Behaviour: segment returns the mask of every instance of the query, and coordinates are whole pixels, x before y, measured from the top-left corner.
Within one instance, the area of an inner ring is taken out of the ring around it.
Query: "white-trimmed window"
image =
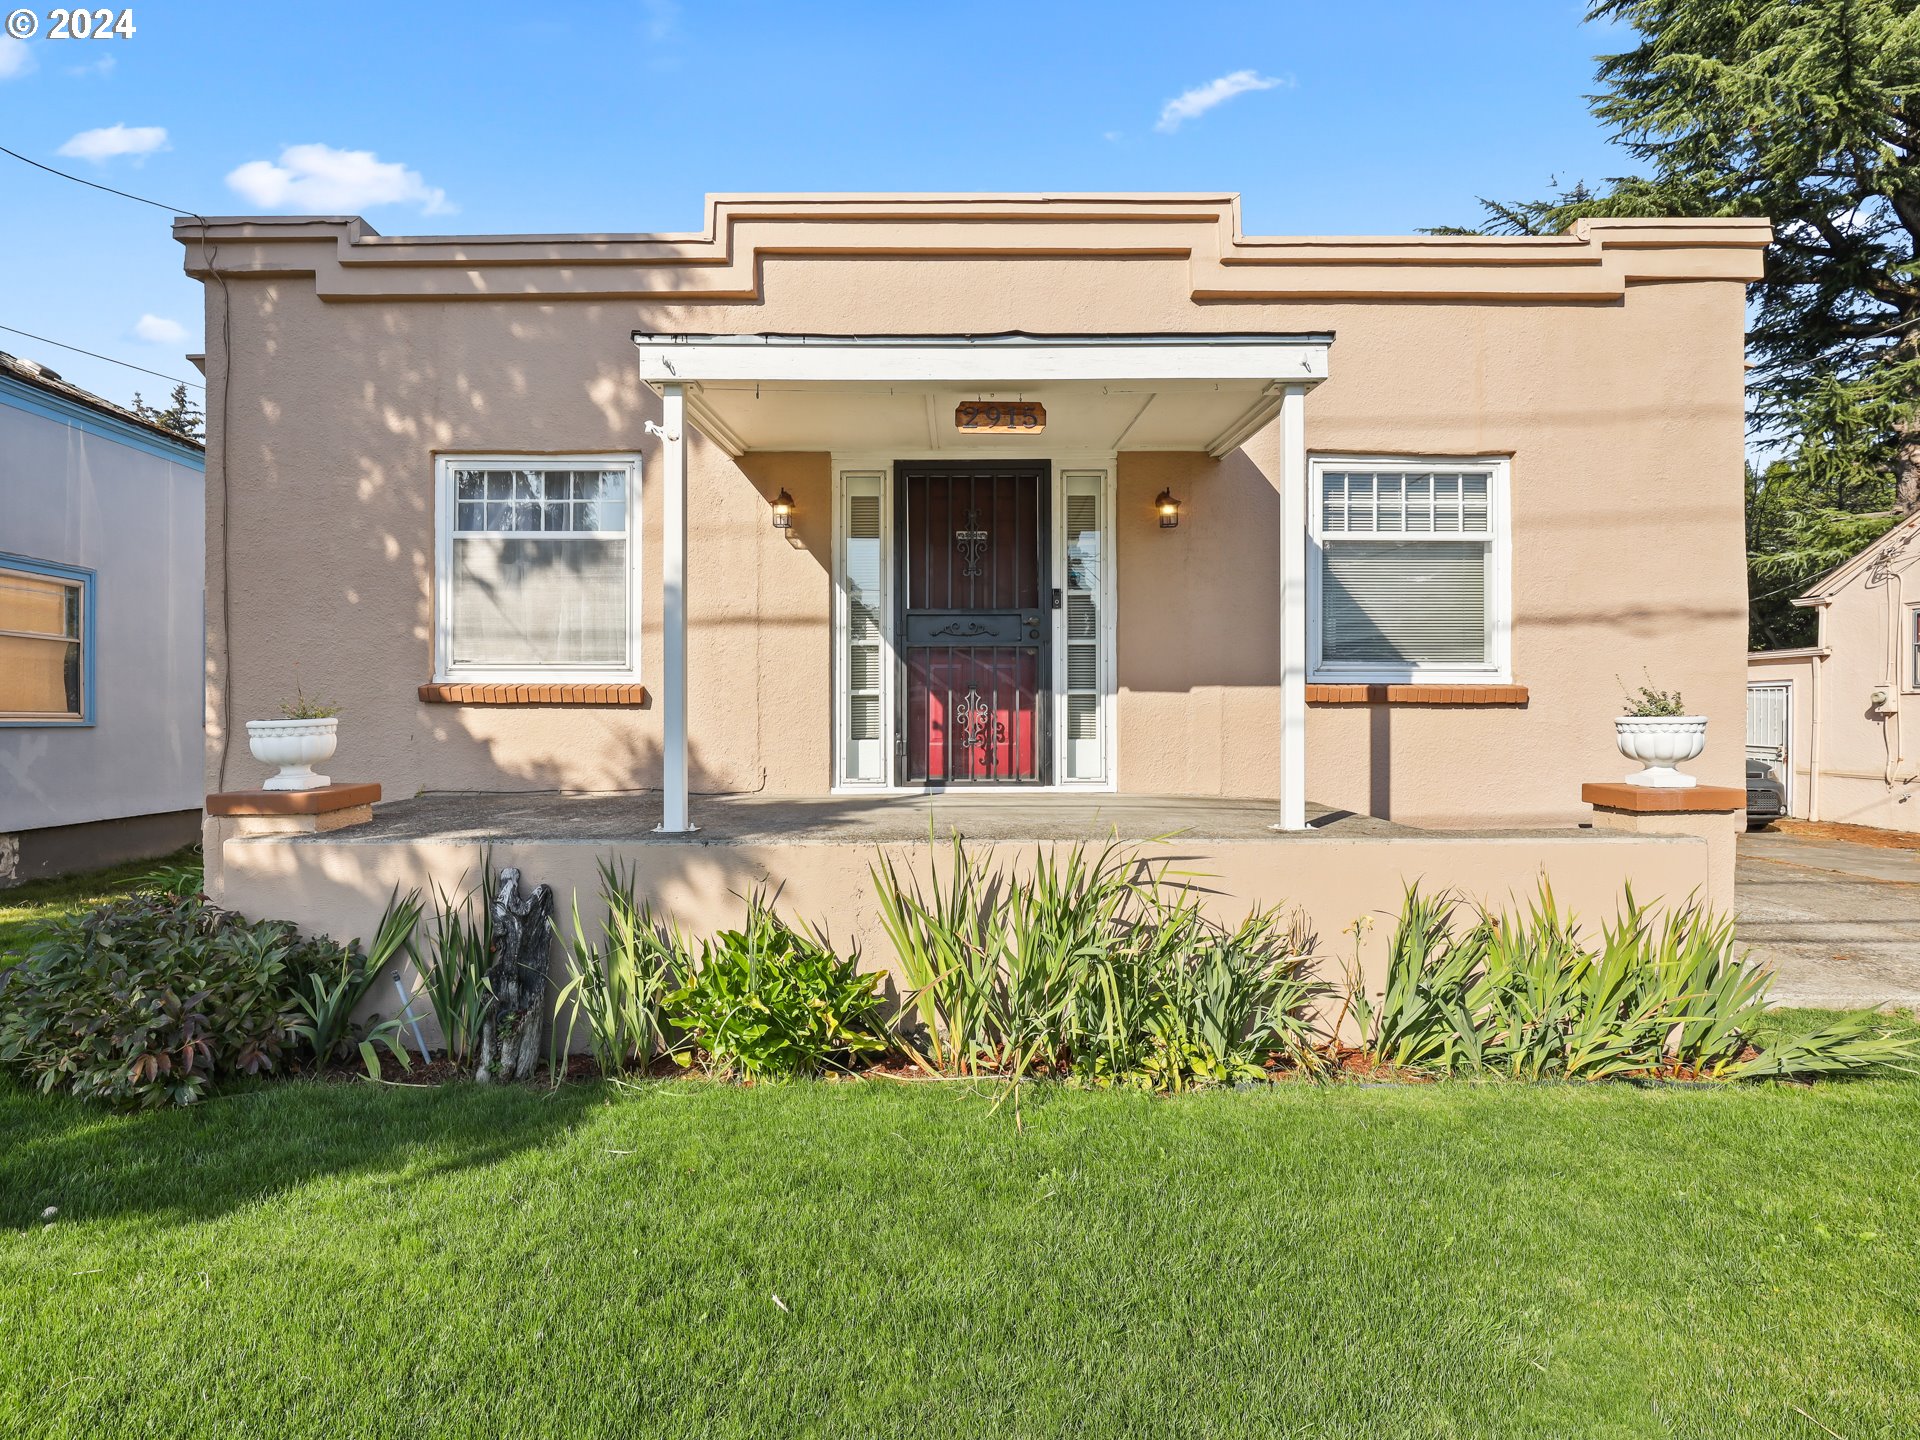
[[[438,461],[437,679],[512,678],[626,680],[638,670],[639,590],[636,574],[640,473],[637,456],[450,456]]]
[[[888,473],[878,469],[844,471],[840,478],[841,527],[840,588],[842,650],[839,659],[842,751],[837,781],[849,785],[885,785],[889,779],[885,738],[890,727],[886,723],[888,653],[887,570],[890,555],[885,526]]]
[[[1312,678],[1325,682],[1503,682],[1509,679],[1508,493],[1506,461],[1497,459],[1401,460],[1320,457],[1311,466],[1312,553],[1309,572]]]
[[[1065,783],[1099,783],[1108,780],[1109,678],[1111,599],[1108,533],[1108,471],[1065,469],[1061,475],[1062,541],[1064,608],[1062,682],[1064,727],[1061,780]]]
[[[92,722],[92,571],[52,563],[0,555],[0,725],[88,724]]]

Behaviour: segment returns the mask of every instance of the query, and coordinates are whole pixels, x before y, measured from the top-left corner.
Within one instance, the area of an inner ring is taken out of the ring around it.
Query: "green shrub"
[[[566,1034],[559,1047],[562,1053],[570,1052],[577,1023],[586,1021],[590,1049],[602,1073],[609,1076],[634,1068],[646,1071],[665,1047],[662,1001],[694,968],[688,944],[678,932],[656,917],[650,903],[636,901],[634,872],[604,861],[599,865],[601,898],[607,913],[599,946],[586,935],[575,896],[572,938],[565,956],[569,977],[555,998],[556,1010],[567,1011]]]
[[[698,960],[661,1004],[667,1022],[687,1033],[715,1071],[755,1081],[813,1075],[853,1057],[885,1050],[878,973],[858,971],[858,954],[839,958],[810,931],[793,927],[776,915],[767,898],[756,892],[748,896],[748,918],[743,930],[723,932],[700,945]]]
[[[1231,931],[1202,915],[1197,899],[1184,894],[1171,902],[1155,899],[1151,913],[1093,960],[1076,996],[1071,1052],[1074,1075],[1092,1082],[1166,1091],[1261,1078],[1269,1060],[1279,1056],[1310,1072],[1320,1067],[1310,1010],[1327,988],[1311,978],[1307,943],[1296,919],[1276,910],[1255,911]]]
[[[88,913],[62,916],[46,924],[19,964],[0,975],[0,1062],[16,1069],[44,1092],[63,1087],[79,1097],[146,1106],[192,1103],[218,1076],[273,1071],[283,1059],[296,1017],[294,997],[309,975],[337,967],[345,951],[325,938],[304,939],[285,921],[249,922],[196,898],[146,892],[114,900]]]
[[[1747,963],[1736,947],[1733,922],[1690,903],[1656,916],[1627,892],[1620,913],[1595,945],[1586,943],[1545,884],[1526,912],[1481,911],[1462,928],[1457,900],[1408,890],[1391,942],[1383,995],[1375,1002],[1355,974],[1349,976],[1349,1000],[1361,1033],[1361,1048],[1375,1063],[1445,1073],[1477,1073],[1517,1079],[1593,1080],[1629,1076],[1723,1079],[1851,1073],[1920,1057],[1913,1039],[1891,1033],[1869,1012],[1846,1016],[1814,1032],[1761,1044],[1771,974]]]

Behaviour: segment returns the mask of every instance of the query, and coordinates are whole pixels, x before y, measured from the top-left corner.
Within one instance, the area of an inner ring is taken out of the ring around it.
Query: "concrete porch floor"
[[[1136,841],[1176,835],[1187,841],[1267,841],[1295,844],[1321,837],[1376,839],[1429,834],[1409,827],[1308,803],[1309,831],[1290,834],[1273,830],[1278,804],[1268,800],[1110,795],[972,793],[927,795],[831,796],[716,795],[692,797],[693,834],[656,834],[662,806],[658,791],[614,794],[461,792],[424,795],[377,805],[372,823],[319,836],[274,837],[277,841],[328,845],[407,842],[454,844],[564,843],[642,845],[829,845],[903,843],[945,838],[956,829],[968,840],[999,842],[1118,838]]]

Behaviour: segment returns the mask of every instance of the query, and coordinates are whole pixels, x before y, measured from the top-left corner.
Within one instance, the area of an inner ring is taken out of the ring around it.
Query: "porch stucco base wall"
[[[1358,952],[1366,983],[1376,990],[1382,981],[1388,940],[1408,884],[1498,906],[1527,901],[1544,878],[1589,934],[1614,917],[1627,884],[1643,902],[1678,902],[1709,889],[1710,845],[1695,835],[1620,835],[1570,831],[1491,836],[1406,836],[1346,839],[1312,833],[1257,841],[1207,841],[1140,846],[1141,853],[1200,875],[1205,910],[1230,924],[1258,905],[1298,905],[1316,942],[1321,978],[1337,980],[1354,955],[1353,937],[1342,932],[1360,917],[1372,917]],[[857,946],[866,968],[884,971],[897,998],[900,977],[879,917],[870,869],[884,852],[904,875],[948,874],[949,853],[944,845],[634,843],[610,845],[542,840],[494,844],[490,858],[495,868],[519,867],[526,883],[552,885],[562,926],[553,951],[557,967],[577,897],[583,924],[597,940],[603,918],[595,866],[609,858],[633,870],[637,889],[696,938],[739,923],[751,888],[778,889],[781,911],[819,926],[842,954]],[[478,844],[366,840],[342,836],[234,838],[230,821],[212,820],[208,830],[209,883],[220,903],[248,915],[288,918],[307,931],[367,939],[377,924],[381,905],[394,888],[459,893],[475,879]],[[1043,843],[1002,842],[994,856],[1024,867]]]

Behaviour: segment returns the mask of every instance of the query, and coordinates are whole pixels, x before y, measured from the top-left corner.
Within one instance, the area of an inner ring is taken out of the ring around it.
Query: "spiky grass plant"
[[[950,879],[943,884],[938,864],[933,865],[924,887],[916,874],[903,882],[891,856],[882,851],[877,865],[871,867],[882,925],[895,949],[908,989],[908,1004],[917,1019],[919,1035],[907,1038],[908,1052],[935,1073],[975,1074],[997,1054],[1004,1027],[999,1013],[998,948],[988,938],[988,919],[998,892],[988,861],[970,855],[957,831],[950,841]]]
[[[1544,883],[1526,911],[1482,910],[1462,929],[1457,898],[1408,889],[1390,946],[1384,995],[1372,1001],[1355,970],[1349,977],[1351,1004],[1362,1030],[1362,1047],[1376,1063],[1440,1073],[1477,1073],[1523,1080],[1598,1080],[1628,1076],[1721,1079],[1849,1073],[1920,1058],[1913,1041],[1888,1032],[1871,1013],[1848,1016],[1818,1031],[1757,1047],[1771,976],[1738,953],[1732,922],[1691,901],[1658,915],[1639,903],[1628,888],[1616,919],[1590,945]]]
[[[478,881],[470,888],[450,891],[435,883],[424,939],[409,946],[408,957],[416,978],[414,996],[424,999],[432,1011],[452,1063],[465,1069],[476,1061],[490,997],[486,976],[490,966],[493,928],[491,902],[497,884],[488,849],[481,850]]]
[[[293,995],[298,1017],[289,1029],[306,1041],[318,1066],[357,1051],[370,1078],[379,1079],[380,1067],[376,1047],[383,1044],[404,1069],[411,1065],[402,1043],[403,1016],[376,1017],[367,1026],[355,1023],[354,1013],[371,992],[387,966],[406,951],[423,909],[418,889],[401,894],[396,888],[384,909],[372,941],[364,952],[355,943],[342,952],[336,968],[310,973]]]
[[[565,1014],[565,1037],[558,1049],[569,1054],[578,1025],[586,1023],[589,1049],[604,1076],[614,1076],[637,1068],[644,1074],[667,1048],[662,1006],[665,996],[679,987],[692,968],[692,949],[677,927],[656,916],[650,901],[637,901],[635,869],[609,860],[599,863],[599,893],[605,913],[599,944],[589,935],[581,919],[577,894],[573,901],[573,933],[564,957],[570,975],[555,997],[556,1015]]]

